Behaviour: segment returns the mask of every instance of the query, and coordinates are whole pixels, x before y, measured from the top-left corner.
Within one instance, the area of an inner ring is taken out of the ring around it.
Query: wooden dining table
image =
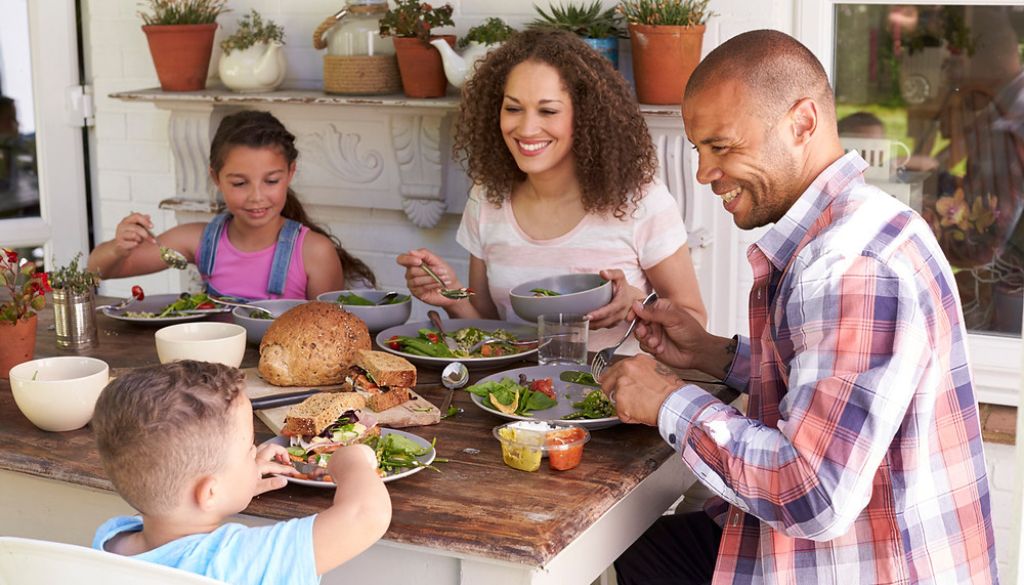
[[[652,427],[622,424],[593,432],[579,467],[568,471],[552,471],[544,464],[538,472],[523,472],[505,465],[491,429],[506,421],[475,406],[467,392],[459,391],[452,402],[463,411],[434,425],[403,429],[436,442],[437,471],[427,469],[387,484],[393,507],[392,523],[382,540],[360,556],[324,576],[323,584],[352,582],[439,584],[587,584],[596,579],[658,516],[665,512],[694,480],[679,458]],[[40,431],[16,407],[8,381],[0,379],[0,533],[89,545],[95,527],[112,515],[133,513],[115,492],[102,467],[90,427],[59,433]],[[160,326],[123,322],[97,314],[98,346],[76,351],[57,348],[51,309],[40,313],[35,356],[86,355],[105,360],[114,372],[158,363],[153,334]],[[253,526],[313,514],[330,506],[335,490],[293,485],[259,496],[234,520]],[[446,391],[439,383],[439,371],[420,368],[416,393],[439,405]],[[728,394],[727,387],[691,372],[681,372],[715,394]],[[242,367],[258,365],[257,346],[248,345]],[[270,432],[256,419],[258,440],[270,439]],[[471,381],[493,372],[472,372]]]

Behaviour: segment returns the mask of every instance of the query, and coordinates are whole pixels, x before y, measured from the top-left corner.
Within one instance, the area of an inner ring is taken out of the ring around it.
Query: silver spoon
[[[227,306],[248,308],[252,311],[259,311],[269,313],[273,319],[279,317],[281,313],[279,313],[266,307],[240,302],[228,301],[211,296],[208,299],[215,303]]]
[[[448,413],[455,390],[466,385],[469,378],[469,373],[467,368],[462,362],[451,362],[446,366],[442,372],[441,379],[442,384],[449,390],[443,401],[440,409],[442,418],[448,417]],[[462,412],[461,408],[456,411]]]
[[[387,304],[400,295],[400,293],[395,291],[389,291],[378,300],[375,304],[379,306]]]
[[[468,288],[452,289],[448,289],[443,281],[439,278],[437,274],[432,271],[426,263],[423,263],[419,266],[441,286],[440,294],[447,298],[456,300],[466,298],[475,293]]]

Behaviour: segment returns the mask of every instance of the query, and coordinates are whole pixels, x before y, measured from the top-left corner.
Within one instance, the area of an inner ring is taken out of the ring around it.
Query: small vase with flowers
[[[15,365],[33,359],[38,321],[37,312],[45,306],[45,294],[52,290],[46,272],[38,272],[36,264],[21,258],[17,252],[11,249],[1,248],[0,253],[0,300],[0,339],[5,340],[0,345],[0,379],[8,379],[10,369]]]

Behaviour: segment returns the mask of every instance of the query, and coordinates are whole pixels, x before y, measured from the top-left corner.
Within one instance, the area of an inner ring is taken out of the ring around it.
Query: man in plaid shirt
[[[616,562],[620,583],[777,583],[784,584],[997,583],[994,537],[978,412],[966,351],[966,334],[953,274],[928,225],[913,211],[862,179],[866,163],[855,153],[844,154],[838,138],[833,97],[824,70],[812,53],[791,37],[775,31],[755,31],[732,38],[707,56],[688,82],[683,108],[685,131],[699,153],[698,181],[711,186],[741,229],[774,224],[747,252],[755,277],[750,296],[750,337],[721,338],[705,332],[689,315],[662,301],[647,310],[636,304],[641,345],[657,357],[638,356],[616,363],[600,380],[625,421],[655,425],[702,482],[719,496],[696,514],[663,517]],[[746,416],[693,385],[684,385],[666,365],[709,372],[750,395]]]

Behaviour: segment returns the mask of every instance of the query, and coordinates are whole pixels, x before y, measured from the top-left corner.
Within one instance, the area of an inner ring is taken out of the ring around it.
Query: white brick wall
[[[1017,472],[1015,465],[1015,450],[1013,445],[985,443],[986,462],[989,476],[991,495],[991,507],[994,523],[997,553],[997,561],[1000,575],[1005,576],[1009,575],[1009,563],[1014,549],[1012,544],[1013,532],[1013,525],[1017,508],[1014,504],[1014,483]]]

